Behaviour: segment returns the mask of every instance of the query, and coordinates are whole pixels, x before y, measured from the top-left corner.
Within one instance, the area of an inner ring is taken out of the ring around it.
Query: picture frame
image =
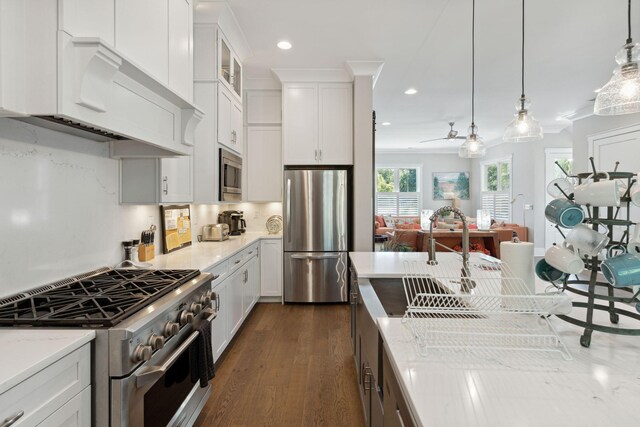
[[[162,231],[163,253],[166,254],[183,248],[192,244],[191,235],[191,218],[189,205],[168,205],[166,206],[160,206],[161,216]]]
[[[467,171],[463,171],[459,172],[434,172],[432,179],[433,200],[450,200],[455,199],[466,200],[470,200],[470,173]]]

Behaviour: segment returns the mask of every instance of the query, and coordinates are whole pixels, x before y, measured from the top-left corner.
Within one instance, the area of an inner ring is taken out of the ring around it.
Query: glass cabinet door
[[[237,61],[235,57],[233,60],[233,86],[234,90],[237,94],[241,96],[241,92],[242,88],[241,89],[242,81],[242,73],[241,66]]]
[[[229,84],[231,84],[231,51],[224,39],[221,39],[221,45],[220,43],[221,51],[220,76]]]

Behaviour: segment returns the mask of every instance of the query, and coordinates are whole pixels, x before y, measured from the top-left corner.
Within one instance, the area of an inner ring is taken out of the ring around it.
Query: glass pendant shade
[[[516,106],[517,112],[513,120],[507,125],[502,139],[506,142],[527,142],[539,140],[543,139],[543,130],[539,123],[528,111],[530,104],[526,98],[522,97],[518,99]]]
[[[636,113],[640,112],[640,43],[626,45],[620,50],[616,56],[616,61],[619,65],[613,72],[613,76],[598,92],[594,106],[594,113],[598,115],[618,115]]]
[[[477,131],[477,126],[473,123],[469,128],[467,138],[464,143],[460,146],[458,151],[459,157],[464,158],[476,158],[485,157],[487,148],[485,144],[482,139],[478,136]]]

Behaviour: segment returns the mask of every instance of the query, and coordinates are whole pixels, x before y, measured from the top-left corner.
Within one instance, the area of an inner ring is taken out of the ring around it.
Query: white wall
[[[353,130],[354,155],[353,178],[353,242],[353,251],[373,251],[373,215],[374,211],[373,176],[373,136],[372,122],[373,100],[373,77],[369,75],[358,75],[354,77]]]
[[[536,248],[544,246],[544,217],[546,184],[545,180],[545,148],[563,148],[572,146],[572,137],[570,132],[566,130],[555,134],[547,133],[542,141],[530,143],[504,143],[488,148],[485,158],[473,160],[472,176],[478,178],[472,180],[472,198],[475,203],[474,209],[479,209],[481,205],[481,164],[487,161],[512,156],[512,198],[521,193],[512,206],[512,221],[521,225],[525,223],[529,230],[529,241],[533,241]],[[533,211],[524,211],[524,204],[533,204]]]
[[[462,159],[456,154],[413,153],[408,150],[406,154],[383,153],[377,152],[375,157],[376,167],[387,166],[401,166],[405,165],[422,167],[421,188],[423,209],[436,209],[443,206],[451,206],[451,200],[433,200],[432,176],[433,172],[470,172],[470,184],[471,188],[479,177],[472,172],[472,162],[468,159]],[[460,207],[465,214],[471,217],[475,217],[475,202],[473,193],[472,191],[470,200],[461,200]]]
[[[9,119],[0,119],[0,236],[0,295],[7,295],[100,267],[114,265],[122,259],[121,241],[139,238],[141,231],[153,223],[160,227],[158,206],[122,206],[118,204],[119,173],[117,161],[107,157],[107,145],[36,127]]]
[[[634,114],[614,116],[599,116],[593,115],[577,120],[573,122],[573,151],[576,172],[583,172],[590,171],[590,166],[588,162],[588,142],[587,138],[591,135],[621,128],[633,125],[640,124],[640,113]],[[640,147],[638,147],[638,154],[640,157]]]

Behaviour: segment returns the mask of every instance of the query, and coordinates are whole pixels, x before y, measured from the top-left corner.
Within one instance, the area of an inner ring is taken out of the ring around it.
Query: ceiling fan
[[[467,138],[463,136],[456,136],[458,135],[458,131],[453,129],[455,122],[449,122],[450,129],[446,137],[427,140],[419,141],[419,143],[423,143],[441,140],[453,141],[454,140],[464,140]]]

